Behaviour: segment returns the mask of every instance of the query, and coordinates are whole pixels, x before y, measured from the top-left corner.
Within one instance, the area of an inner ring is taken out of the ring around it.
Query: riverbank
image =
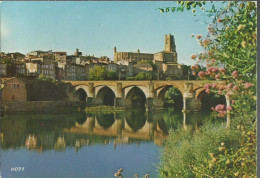
[[[108,106],[95,106],[91,107],[86,107],[85,111],[89,113],[95,113],[99,112],[106,113],[121,112],[125,111],[125,108],[124,107]]]
[[[85,106],[84,102],[78,101],[17,101],[13,102],[1,102],[1,113],[6,112],[12,112],[31,111],[35,111],[39,112],[48,111],[65,111],[82,110]]]

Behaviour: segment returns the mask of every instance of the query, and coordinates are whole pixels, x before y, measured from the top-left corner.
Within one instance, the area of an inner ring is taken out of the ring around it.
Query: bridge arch
[[[212,108],[210,107],[214,107],[218,104],[222,104],[226,105],[226,97],[223,95],[217,95],[213,93],[212,92],[208,94],[204,88],[202,91],[201,89],[199,93],[198,91],[197,100],[198,98],[201,102],[201,109],[204,110],[209,110]]]
[[[183,87],[178,84],[175,85],[171,84],[165,84],[161,85],[154,89],[157,93],[157,98],[160,91],[166,88],[168,89],[172,87],[173,87],[179,90],[183,97],[185,90],[184,92],[184,87]]]
[[[148,91],[147,93],[144,87],[136,86],[132,86],[125,89],[125,102],[126,106],[128,106],[136,108],[145,107],[146,103],[147,95]]]
[[[84,85],[78,85],[80,86],[76,86],[74,89],[74,93],[79,100],[82,101],[87,101],[87,97],[89,96],[88,91],[88,87]]]
[[[130,85],[132,86],[128,86],[123,88],[124,92],[124,98],[126,98],[129,93],[132,89],[136,87],[137,88],[141,90],[144,94],[147,99],[148,97],[148,93],[149,91],[147,87],[135,85]]]
[[[171,106],[171,105],[177,109],[182,109],[183,107],[183,95],[181,91],[176,87],[172,85],[167,85],[160,88],[156,91],[157,99],[162,102],[163,102],[164,107]],[[172,98],[169,98],[167,103],[167,99],[165,99],[166,94],[170,96]],[[172,100],[172,103],[169,102]],[[171,92],[173,93],[168,93]]]
[[[110,87],[106,86],[102,86],[98,88],[97,87],[96,95],[95,104],[100,105],[108,105],[112,106],[114,105],[114,101],[116,96],[115,93]]]

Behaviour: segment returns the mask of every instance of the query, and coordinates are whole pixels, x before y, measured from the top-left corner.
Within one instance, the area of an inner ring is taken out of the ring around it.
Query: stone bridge
[[[167,91],[172,87],[176,88],[181,92],[183,99],[183,110],[196,111],[201,110],[201,96],[205,93],[204,88],[205,83],[214,83],[218,85],[224,85],[226,81],[195,81],[187,80],[165,81],[148,80],[144,81],[64,81],[70,83],[74,87],[75,91],[81,90],[85,95],[86,99],[85,99],[88,105],[108,105],[123,106],[130,109],[133,105],[133,98],[137,93],[144,98],[144,102],[147,109],[163,108],[164,100],[164,96]]]

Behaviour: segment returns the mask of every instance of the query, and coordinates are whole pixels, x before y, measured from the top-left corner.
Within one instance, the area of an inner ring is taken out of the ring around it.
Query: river
[[[200,113],[190,113],[184,114],[180,111],[166,110],[147,112],[143,110],[128,110],[122,113],[104,114],[98,113],[92,114],[83,112],[47,113],[23,112],[3,115],[1,119],[1,173],[3,178],[16,177],[42,177],[47,178],[52,177],[71,178],[69,177],[86,178],[105,178],[114,177],[114,173],[120,168],[123,168],[123,175],[126,177],[132,177],[136,173],[141,177],[148,173],[152,177],[157,177],[156,166],[159,162],[160,152],[161,148],[170,128],[176,129],[182,127],[184,132],[192,132],[200,127],[204,116]]]

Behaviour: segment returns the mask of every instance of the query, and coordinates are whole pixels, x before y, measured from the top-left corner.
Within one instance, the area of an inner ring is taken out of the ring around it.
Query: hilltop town
[[[87,55],[84,56],[77,48],[73,56],[64,51],[43,51],[39,50],[30,52],[26,54],[22,54],[18,52],[12,53],[0,53],[0,75],[2,78],[15,77],[37,77],[40,75],[50,78],[60,80],[90,80],[90,71],[98,65],[111,74],[110,76],[105,79],[110,80],[133,80],[138,74],[143,73],[148,74],[149,78],[141,77],[141,79],[146,79],[163,80],[167,79],[174,80],[187,79],[187,73],[183,71],[183,64],[178,64],[175,40],[173,35],[165,35],[165,47],[163,51],[152,54],[153,53],[141,53],[139,49],[135,52],[118,52],[116,47],[114,47],[114,61],[105,56],[98,57]]]

